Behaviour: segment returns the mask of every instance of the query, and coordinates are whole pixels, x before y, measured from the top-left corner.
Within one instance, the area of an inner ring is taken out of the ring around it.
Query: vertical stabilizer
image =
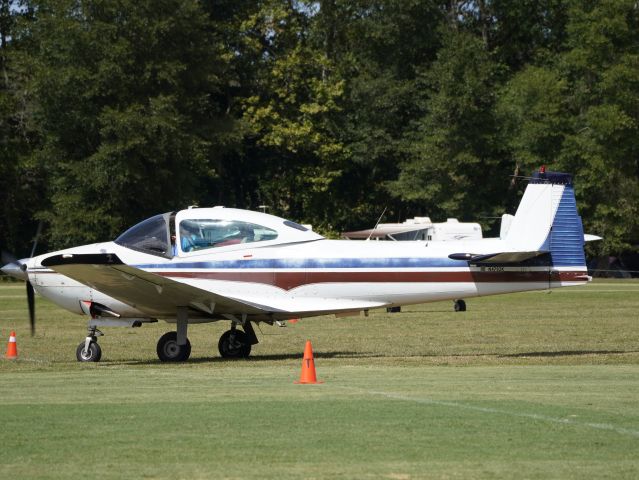
[[[516,251],[543,251],[550,252],[552,266],[585,267],[584,242],[582,222],[577,210],[571,174],[541,171],[534,174],[527,187],[505,239],[508,247]]]

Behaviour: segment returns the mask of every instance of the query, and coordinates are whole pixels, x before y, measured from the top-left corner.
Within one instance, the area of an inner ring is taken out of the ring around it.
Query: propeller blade
[[[27,279],[26,283],[27,299],[28,303],[29,315],[30,322],[31,336],[35,335],[35,305],[34,290],[32,284]]]
[[[34,257],[38,242],[39,239],[41,234],[43,222],[41,219],[38,224],[37,229],[35,236],[33,240],[33,246],[32,248],[30,258]]]

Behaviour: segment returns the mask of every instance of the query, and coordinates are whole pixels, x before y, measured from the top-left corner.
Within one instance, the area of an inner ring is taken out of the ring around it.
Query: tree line
[[[577,198],[587,232],[605,237],[591,248],[593,254],[613,254],[636,249],[639,233],[639,6],[635,0],[153,0],[0,0],[0,246],[22,255],[27,254],[39,221],[44,224],[40,250],[111,239],[124,229],[153,214],[197,204],[259,209],[313,225],[316,230],[333,236],[342,230],[371,227],[386,207],[385,221],[399,221],[419,214],[437,220],[455,217],[498,231],[498,216],[515,209],[527,176],[540,167],[574,173]]]

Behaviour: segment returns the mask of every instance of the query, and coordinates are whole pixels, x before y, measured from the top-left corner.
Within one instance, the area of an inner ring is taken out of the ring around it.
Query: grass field
[[[639,478],[639,282],[605,280],[578,288],[467,300],[468,312],[454,313],[450,302],[415,306],[398,315],[372,311],[369,317],[311,319],[283,328],[264,327],[250,360],[226,361],[218,357],[217,340],[228,324],[191,326],[192,360],[184,364],[162,364],[156,359],[155,342],[170,327],[163,323],[136,329],[104,328],[102,363],[82,364],[75,361],[75,347],[85,337],[85,319],[68,314],[39,297],[37,335],[30,338],[22,284],[0,285],[0,337],[5,343],[12,328],[18,333],[18,361],[0,360],[0,423],[3,427],[0,454],[0,478],[69,478],[84,475],[94,478],[285,478],[384,478],[397,480],[423,478]],[[297,385],[305,339],[312,339],[318,376],[325,384]]]

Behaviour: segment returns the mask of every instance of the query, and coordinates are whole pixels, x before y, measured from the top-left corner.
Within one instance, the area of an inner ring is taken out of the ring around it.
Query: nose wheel
[[[88,329],[88,333],[86,339],[77,346],[76,353],[76,357],[79,362],[99,362],[101,358],[102,353],[100,345],[97,342],[97,337],[104,335],[94,326],[90,326]]]
[[[98,344],[96,340],[91,340],[87,347],[86,342],[81,342],[78,346],[76,350],[76,357],[78,361],[83,362],[96,362],[100,361],[102,353],[100,345]]]

